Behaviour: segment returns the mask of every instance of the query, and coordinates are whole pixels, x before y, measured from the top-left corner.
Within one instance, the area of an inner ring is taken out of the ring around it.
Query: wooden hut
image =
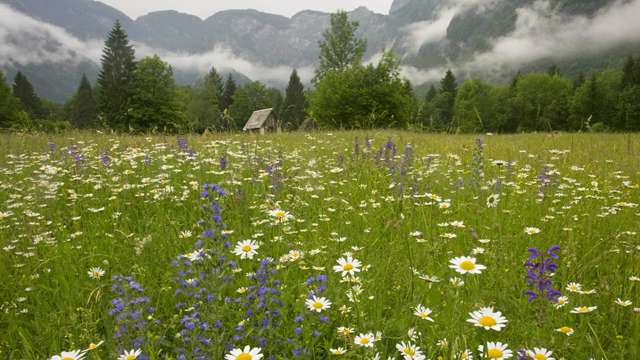
[[[269,109],[255,110],[244,126],[243,131],[260,132],[260,134],[270,131],[276,131],[280,132],[280,130],[275,113],[272,108],[267,108]]]

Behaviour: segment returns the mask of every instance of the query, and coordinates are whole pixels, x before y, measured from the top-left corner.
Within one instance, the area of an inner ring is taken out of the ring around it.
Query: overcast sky
[[[380,13],[387,14],[391,4],[392,0],[99,0],[120,10],[134,19],[153,11],[171,9],[205,18],[221,10],[234,9],[254,9],[265,12],[290,16],[300,11],[309,9],[330,12],[340,9],[351,10],[359,6],[365,6],[371,10]]]

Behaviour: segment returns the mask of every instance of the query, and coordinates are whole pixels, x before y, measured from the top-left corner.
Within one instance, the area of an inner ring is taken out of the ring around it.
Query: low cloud
[[[89,60],[96,61],[100,56],[102,45],[100,41],[81,41],[61,28],[32,18],[4,4],[0,4],[0,54],[0,65],[24,65],[46,63],[78,63]]]
[[[411,81],[412,85],[421,85],[427,83],[433,83],[439,81],[444,75],[448,68],[442,67],[432,68],[424,70],[412,66],[402,65],[400,69],[401,76]]]
[[[521,65],[545,59],[559,60],[577,56],[595,54],[627,44],[640,42],[640,0],[626,2],[618,1],[600,11],[591,17],[563,15],[554,10],[548,0],[536,1],[532,6],[518,9],[515,30],[510,34],[495,40],[490,51],[478,54],[469,62],[462,67],[473,73],[484,72],[496,73],[517,68]]]
[[[449,68],[459,75],[499,78],[509,75],[524,65],[543,60],[560,60],[599,53],[628,44],[640,43],[640,0],[624,1],[617,1],[591,16],[576,15],[572,16],[560,13],[554,9],[549,0],[539,0],[530,6],[517,9],[515,29],[507,35],[494,39],[491,43],[490,50],[476,54],[469,60],[450,64]],[[423,70],[404,65],[402,73],[416,85],[433,82],[441,79],[448,67],[437,67]]]
[[[99,62],[102,54],[103,44],[102,40],[83,41],[70,34],[62,28],[30,17],[6,5],[0,4],[0,66],[14,65],[13,66],[50,63],[70,63],[75,64],[86,61]],[[218,45],[208,52],[202,53],[180,53],[162,49],[153,48],[141,43],[132,42],[136,51],[136,57],[140,58],[157,54],[166,62],[172,65],[177,70],[196,73],[202,75],[208,72],[212,66],[222,70],[234,70],[252,79],[272,83],[283,83],[287,81],[294,67],[284,65],[270,66],[251,61],[235,55],[233,51],[223,45]],[[298,68],[299,75],[304,82],[309,82],[314,74],[313,66]]]
[[[294,67],[284,65],[274,66],[268,66],[242,58],[234,54],[233,51],[223,45],[217,45],[210,51],[203,53],[184,53],[152,48],[136,42],[135,47],[137,55],[141,57],[157,54],[164,61],[170,64],[176,69],[201,74],[205,74],[214,66],[219,70],[234,70],[248,77],[253,80],[258,80],[273,83],[282,83],[287,81]],[[309,82],[315,73],[313,67],[308,66],[297,69],[299,76],[303,82]]]
[[[425,21],[416,22],[405,26],[402,30],[406,35],[404,45],[409,54],[416,54],[425,44],[435,43],[445,39],[449,25],[455,16],[464,11],[475,7],[478,12],[484,11],[502,0],[447,0],[440,5],[433,19]]]

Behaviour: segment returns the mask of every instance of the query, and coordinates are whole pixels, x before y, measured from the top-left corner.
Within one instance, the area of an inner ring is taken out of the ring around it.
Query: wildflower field
[[[453,136],[384,131],[267,135],[216,135],[200,137],[133,137],[82,132],[59,135],[0,135],[0,278],[0,357],[7,359],[368,359],[640,359],[640,135],[544,134],[500,136]]]

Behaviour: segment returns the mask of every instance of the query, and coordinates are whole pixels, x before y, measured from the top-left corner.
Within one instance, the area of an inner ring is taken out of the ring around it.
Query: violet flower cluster
[[[538,298],[547,300],[555,303],[561,294],[561,292],[553,288],[552,277],[558,267],[554,261],[560,257],[555,253],[561,248],[555,245],[549,248],[545,253],[536,248],[529,248],[530,255],[524,265],[527,270],[526,280],[530,289],[525,292],[528,297],[528,301],[531,302]]]
[[[150,303],[151,301],[149,297],[145,296],[143,287],[131,276],[124,276],[116,275],[112,278],[113,284],[110,290],[117,295],[111,302],[111,307],[108,314],[114,317],[116,325],[116,331],[114,336],[118,344],[118,351],[121,352],[130,348],[143,349],[150,344],[150,340],[145,336],[148,332],[149,320],[153,318],[154,308]],[[138,358],[142,360],[149,359],[143,352]],[[158,319],[154,322],[158,324]]]

